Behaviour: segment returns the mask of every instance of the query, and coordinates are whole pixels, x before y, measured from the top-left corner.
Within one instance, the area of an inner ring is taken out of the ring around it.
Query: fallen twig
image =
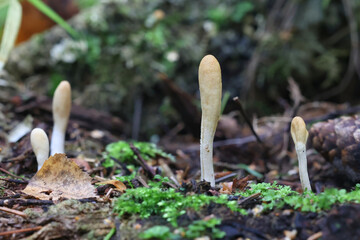
[[[240,112],[243,117],[244,117],[245,121],[249,127],[251,131],[256,138],[256,139],[259,143],[263,144],[262,140],[260,139],[258,135],[254,129],[252,124],[250,120],[246,114],[238,97],[234,97],[233,100],[237,105]]]
[[[136,179],[146,188],[149,188],[149,186],[144,179],[140,176],[139,175]]]
[[[218,178],[215,179],[215,183],[219,183],[223,181],[230,179],[228,178],[232,178],[238,175],[236,174],[238,173],[231,173],[222,177]]]
[[[260,193],[256,193],[251,195],[250,196],[243,199],[239,199],[238,201],[238,205],[242,205],[247,203],[252,200],[256,199],[262,194]]]
[[[14,179],[0,178],[0,181],[4,181],[20,184],[28,184],[28,181],[26,181]]]
[[[3,199],[5,200],[0,200],[0,206],[7,206],[11,207],[16,204],[18,204],[22,206],[35,205],[52,205],[54,204],[53,201],[49,200],[45,200],[29,199]]]
[[[1,171],[13,177],[23,179],[22,177],[18,176],[17,176],[14,174],[2,168],[0,168],[0,172]]]
[[[153,168],[147,164],[145,160],[142,157],[138,149],[131,143],[130,142],[130,147],[136,156],[137,156],[137,160],[139,163],[147,173],[149,173],[151,178],[153,178],[156,174]]]
[[[0,211],[2,211],[13,214],[20,216],[24,218],[28,217],[27,216],[27,215],[20,211],[5,207],[0,207]]]
[[[9,235],[20,233],[29,232],[37,231],[41,229],[42,227],[43,226],[39,226],[37,227],[22,229],[13,230],[5,232],[0,233],[0,236],[4,236]]]

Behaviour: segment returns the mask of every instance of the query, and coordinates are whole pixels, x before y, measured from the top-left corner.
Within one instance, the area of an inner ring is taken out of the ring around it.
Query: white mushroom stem
[[[199,68],[199,81],[201,104],[202,113],[201,126],[200,152],[201,170],[201,179],[210,182],[211,186],[215,186],[215,181],[213,163],[213,141],[218,121],[220,117],[222,88],[221,73],[220,65],[213,55],[207,55],[201,60]]]
[[[46,160],[48,159],[49,155],[49,141],[47,135],[44,130],[43,130],[39,128],[36,128],[32,130],[30,137],[31,143],[34,153],[35,153],[38,165],[38,171],[40,170]]]
[[[308,136],[308,131],[306,130],[306,126],[304,120],[300,117],[296,117],[292,119],[291,128],[291,134],[294,142],[299,164],[299,172],[301,184],[303,191],[307,190],[311,191],[311,187],[309,178],[308,173],[307,166],[306,147],[306,143]]]
[[[65,153],[65,135],[68,122],[70,114],[71,106],[71,87],[68,81],[62,81],[56,89],[54,94],[52,107],[53,113],[53,119],[54,123],[52,135],[51,140],[51,155],[58,153]]]

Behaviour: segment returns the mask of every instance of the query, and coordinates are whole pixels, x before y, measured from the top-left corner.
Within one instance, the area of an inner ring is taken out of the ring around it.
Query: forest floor
[[[0,103],[1,145],[0,180],[0,239],[137,239],[141,238],[162,239],[310,239],[356,239],[360,236],[358,220],[360,216],[360,205],[352,201],[345,203],[334,202],[325,209],[317,208],[306,211],[301,207],[319,203],[305,200],[299,205],[280,204],[281,199],[270,195],[269,189],[275,194],[302,192],[298,174],[297,159],[289,132],[289,117],[270,117],[259,119],[257,131],[263,142],[258,142],[246,125],[240,125],[229,116],[224,116],[220,121],[214,145],[214,162],[216,173],[216,188],[205,182],[199,182],[199,144],[197,139],[180,133],[182,126],[178,126],[160,140],[158,144],[164,152],[173,154],[175,161],[161,154],[155,154],[144,160],[139,152],[141,147],[130,145],[131,154],[138,157],[133,170],[114,156],[112,166],[106,165],[105,146],[122,138],[120,129],[126,125],[119,119],[106,113],[74,106],[66,134],[66,147],[67,159],[61,156],[65,164],[76,163],[67,173],[80,171],[84,176],[75,180],[84,183],[84,189],[65,188],[60,196],[51,191],[43,191],[33,177],[37,167],[36,159],[31,147],[29,133],[33,127],[40,127],[49,133],[52,128],[51,99],[44,97],[31,97],[25,100],[18,97],[12,97]],[[329,162],[313,149],[307,150],[309,174],[313,190],[317,195],[329,188],[354,190],[355,185],[343,178]],[[342,114],[344,106],[325,103],[309,103],[298,110],[298,114],[306,112],[305,120],[324,120]],[[73,175],[55,175],[65,171],[68,166],[49,167],[54,175],[46,184],[56,184],[67,179]],[[235,207],[245,211],[236,211],[226,203],[210,199],[221,198],[222,193],[226,195],[226,201],[235,202]],[[266,192],[253,192],[257,183],[276,183],[268,186]],[[34,188],[32,194],[23,190],[32,184]],[[131,175],[133,178],[113,178],[121,175]],[[163,226],[149,232],[143,233],[155,226]],[[163,208],[160,203],[168,205],[175,208]],[[79,196],[86,196],[77,200],[70,200]],[[203,204],[194,201],[209,201]],[[299,194],[303,199],[308,196]],[[289,186],[285,190],[280,186]],[[89,189],[94,192],[88,195]],[[159,179],[155,174],[162,175]]]

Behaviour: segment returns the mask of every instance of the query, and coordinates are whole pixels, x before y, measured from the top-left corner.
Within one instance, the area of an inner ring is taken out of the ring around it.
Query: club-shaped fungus
[[[48,159],[49,155],[49,141],[47,135],[44,130],[43,130],[39,128],[34,128],[36,129],[33,129],[30,136],[31,144],[37,160],[38,166],[38,171],[39,171],[46,160]]]
[[[220,66],[216,58],[211,55],[207,55],[201,60],[199,68],[199,83],[202,113],[201,124],[200,154],[201,168],[201,179],[210,182],[211,186],[215,186],[214,170],[213,165],[213,141],[215,132],[220,116],[221,104],[222,88],[221,71]]]
[[[297,116],[298,117],[294,117],[291,123],[291,132],[292,138],[294,142],[299,164],[299,172],[301,184],[303,191],[307,190],[311,191],[311,187],[307,169],[306,145],[306,144],[308,136],[308,132],[306,129],[306,125],[303,119],[302,118]]]
[[[65,135],[68,122],[71,108],[71,87],[68,81],[62,81],[58,86],[55,91],[52,104],[53,118],[54,123],[52,135],[51,140],[51,154],[52,156],[57,153],[65,153]]]

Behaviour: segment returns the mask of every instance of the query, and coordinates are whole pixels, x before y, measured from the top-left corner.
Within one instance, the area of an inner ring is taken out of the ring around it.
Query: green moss
[[[323,192],[319,194],[316,194],[312,192],[307,192],[303,194],[299,194],[298,192],[291,190],[290,186],[286,186],[278,185],[275,181],[273,184],[267,183],[252,184],[249,190],[239,194],[246,197],[256,193],[261,193],[263,204],[264,210],[270,210],[274,208],[281,208],[286,205],[292,207],[290,208],[299,209],[306,212],[306,211],[317,212],[322,210],[326,210],[330,209],[332,205],[344,203],[349,202],[360,203],[360,184],[357,184],[353,191],[348,192],[344,189],[327,189]]]
[[[118,142],[112,143],[106,146],[106,150],[103,154],[105,161],[103,164],[104,167],[111,167],[114,165],[114,161],[112,158],[118,159],[119,161],[130,164],[134,164],[137,157],[134,153],[130,147],[129,143],[124,141],[120,141]],[[148,160],[153,159],[157,157],[161,157],[169,159],[174,161],[174,157],[171,155],[166,153],[157,147],[155,144],[146,142],[133,142],[134,146],[139,150],[140,154],[144,160]]]
[[[185,195],[172,189],[161,189],[162,183],[169,179],[156,176],[160,181],[149,182],[150,188],[144,188],[128,189],[122,196],[118,198],[114,204],[114,210],[119,216],[128,215],[136,215],[142,218],[146,218],[156,215],[160,216],[168,221],[172,227],[178,227],[177,219],[188,210],[192,210],[197,211],[211,203],[222,204],[229,208],[230,211],[239,212],[244,215],[248,214],[248,210],[240,208],[236,200],[229,200],[229,195],[212,196],[208,196],[204,194],[196,195]],[[298,210],[308,212],[317,212],[330,209],[334,204],[349,203],[360,203],[360,184],[357,184],[354,190],[349,192],[343,189],[327,189],[323,192],[319,194],[308,192],[301,194],[293,190],[288,186],[279,185],[275,182],[271,184],[267,183],[252,184],[248,190],[235,194],[243,197],[247,197],[253,194],[261,193],[262,206],[265,212],[272,209],[291,208]],[[168,226],[156,226],[145,231],[141,236],[144,239],[180,239],[187,238],[191,239],[202,236],[207,235],[213,238],[222,238],[224,233],[217,229],[215,225],[221,224],[219,219],[205,221],[201,220],[197,221],[185,228],[178,228],[177,231],[172,232]]]
[[[211,203],[211,202],[226,205],[231,210],[240,212],[246,215],[246,210],[237,207],[237,201],[228,201],[228,195],[223,195],[219,197],[211,196],[207,196],[203,194],[199,195],[184,195],[172,189],[164,190],[157,186],[150,188],[143,188],[129,189],[120,197],[116,200],[113,210],[121,216],[127,214],[137,214],[142,218],[147,218],[152,215],[159,215],[171,223],[172,226],[177,227],[177,218],[182,215],[185,214],[187,209],[199,210],[203,207]]]
[[[176,235],[172,233],[171,232],[170,228],[166,226],[155,226],[148,229],[139,235],[140,238],[143,239],[158,239],[163,240],[172,239],[176,239],[177,235]]]
[[[172,233],[170,228],[166,226],[154,226],[148,229],[138,236],[142,239],[156,239],[165,240],[169,239],[173,240],[182,239],[194,239],[199,237],[208,236],[212,239],[220,239],[225,236],[225,232],[224,232],[215,227],[220,224],[222,220],[215,218],[211,218],[207,220],[199,220],[195,221],[186,228],[180,228],[176,229],[176,233]]]
[[[231,211],[236,211],[242,214],[247,214],[246,210],[239,207],[236,201],[228,201],[228,195],[212,196],[208,196],[203,194],[199,195],[184,195],[172,189],[165,190],[160,188],[162,181],[158,182],[150,183],[151,188],[143,188],[129,189],[115,202],[114,211],[121,216],[125,214],[137,214],[142,218],[146,218],[152,215],[160,215],[169,221],[173,226],[177,226],[177,218],[186,213],[187,209],[197,210],[211,203],[223,204],[228,207]],[[313,193],[309,192],[302,194],[292,190],[289,186],[282,186],[275,183],[266,183],[252,184],[249,190],[236,194],[246,197],[256,193],[261,193],[263,210],[270,210],[274,208],[282,208],[286,206],[303,211],[310,211],[315,212],[330,209],[333,204],[351,202],[360,203],[360,183],[356,187],[354,191],[347,192],[343,189],[327,189],[323,192],[317,195]]]

